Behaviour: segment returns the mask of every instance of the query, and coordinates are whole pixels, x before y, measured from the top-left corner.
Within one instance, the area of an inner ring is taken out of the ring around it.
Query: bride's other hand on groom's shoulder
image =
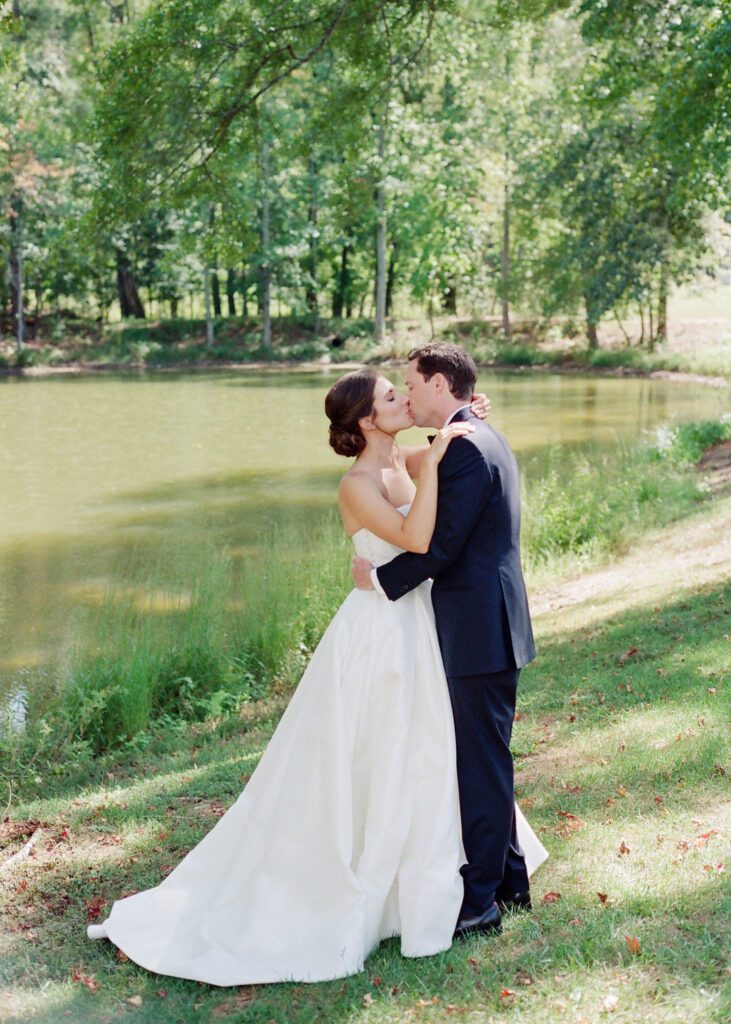
[[[371,574],[373,567],[372,563],[363,557],[358,556],[354,556],[351,563],[351,576],[356,588],[363,590],[374,590]]]

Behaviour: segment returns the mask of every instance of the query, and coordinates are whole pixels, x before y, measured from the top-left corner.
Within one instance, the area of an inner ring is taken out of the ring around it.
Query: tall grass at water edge
[[[134,572],[122,590],[110,590],[101,606],[88,611],[79,623],[75,643],[52,671],[51,695],[41,713],[31,714],[25,731],[3,730],[0,739],[0,772],[26,786],[47,771],[67,772],[75,759],[80,767],[104,751],[126,745],[133,751],[144,748],[151,731],[192,720],[219,719],[274,691],[288,692],[299,678],[326,625],[349,588],[349,545],[334,510],[308,537],[293,529],[272,531],[252,550],[227,550],[203,544],[193,558],[162,550],[156,564]],[[599,455],[550,458],[544,474],[525,486],[523,552],[529,580],[533,582],[622,550],[648,530],[689,514],[705,497],[702,483],[692,466],[709,445],[731,438],[731,418],[661,429],[652,440]]]

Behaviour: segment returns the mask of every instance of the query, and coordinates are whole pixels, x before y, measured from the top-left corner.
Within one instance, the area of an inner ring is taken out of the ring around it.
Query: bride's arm
[[[345,511],[348,518],[385,540],[411,552],[424,553],[428,550],[435,524],[438,492],[437,467],[450,441],[473,431],[474,427],[467,423],[460,422],[451,424],[439,432],[422,461],[419,485],[409,513],[405,517],[393,507],[383,495],[375,479],[366,473],[350,473],[342,478],[339,488],[339,500],[342,517]]]
[[[401,454],[406,469],[412,479],[416,480],[420,479],[421,468],[423,460],[430,448],[429,444],[415,446],[401,446]],[[474,415],[483,420],[487,418],[491,409],[491,402],[484,393],[478,393],[474,397],[470,407]]]

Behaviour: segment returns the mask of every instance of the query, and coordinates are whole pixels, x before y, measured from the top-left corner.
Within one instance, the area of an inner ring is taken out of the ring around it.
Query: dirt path
[[[584,573],[553,586],[544,586],[531,594],[531,611],[549,630],[551,617],[572,608],[572,624],[581,625],[628,608],[658,603],[670,593],[726,580],[731,587],[731,442],[725,442],[707,451],[698,467],[715,500],[703,506],[694,517],[648,535],[625,555],[612,560],[611,565]]]

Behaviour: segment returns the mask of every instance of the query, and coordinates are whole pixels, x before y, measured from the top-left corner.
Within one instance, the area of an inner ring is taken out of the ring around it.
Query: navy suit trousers
[[[529,881],[522,852],[517,843],[514,814],[514,772],[510,747],[519,669],[479,675],[447,677],[455,725],[459,792],[463,842],[467,861],[463,867],[464,895],[461,917],[472,917],[483,913],[496,898],[505,898],[515,893],[528,891]]]

